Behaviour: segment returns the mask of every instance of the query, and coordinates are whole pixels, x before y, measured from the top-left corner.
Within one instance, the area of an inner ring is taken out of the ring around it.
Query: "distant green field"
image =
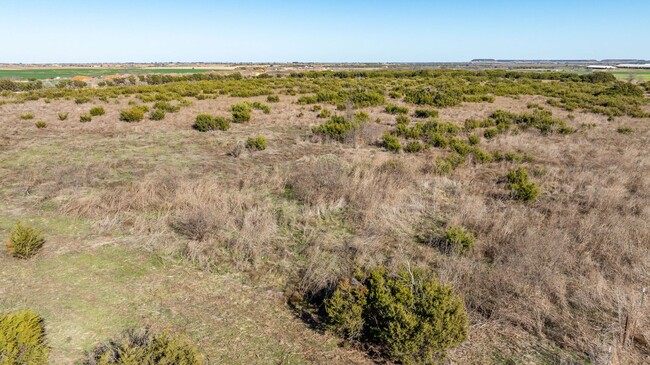
[[[23,79],[51,79],[59,77],[62,78],[70,78],[76,76],[100,76],[120,74],[179,74],[202,73],[217,71],[226,71],[217,69],[194,69],[190,68],[184,69],[158,68],[160,69],[148,68],[55,68],[51,69],[41,69],[9,70],[4,70],[0,69],[0,79],[16,78]]]
[[[637,70],[632,69],[628,70],[624,70],[604,71],[605,72],[609,72],[613,74],[616,78],[620,80],[627,81],[631,79],[638,81],[650,81],[650,70]],[[579,74],[587,74],[593,71],[573,71]]]

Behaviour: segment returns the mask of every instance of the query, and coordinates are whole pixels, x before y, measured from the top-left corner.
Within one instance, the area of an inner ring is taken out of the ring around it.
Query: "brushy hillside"
[[[644,291],[650,281],[650,142],[648,87],[617,81],[610,75],[487,71],[388,71],[305,73],[247,78],[237,75],[143,75],[105,83],[96,89],[69,82],[47,90],[38,82],[0,82],[0,240],[9,242],[17,223],[43,237],[35,254],[19,259],[3,248],[0,258],[0,313],[29,308],[43,317],[51,364],[80,362],[129,329],[142,328],[180,338],[206,363],[361,363],[380,362],[486,364],[641,364],[650,362],[650,305]],[[33,120],[45,121],[47,128],[38,128]]]

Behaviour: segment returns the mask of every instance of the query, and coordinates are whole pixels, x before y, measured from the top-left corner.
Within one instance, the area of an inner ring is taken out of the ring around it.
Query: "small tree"
[[[29,258],[36,254],[39,249],[44,245],[45,241],[41,233],[30,227],[24,226],[19,222],[17,222],[13,230],[10,232],[9,241],[7,245],[8,252],[15,257],[24,259]]]

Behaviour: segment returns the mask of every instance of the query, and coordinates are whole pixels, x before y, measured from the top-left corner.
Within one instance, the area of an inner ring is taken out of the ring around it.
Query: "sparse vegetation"
[[[69,113],[65,112],[67,113],[60,113],[58,114],[58,118],[60,121],[64,121],[67,120]]]
[[[80,122],[85,123],[92,121],[92,115],[88,114],[83,114],[81,115],[80,116]]]
[[[35,126],[40,129],[46,128],[47,127],[47,123],[44,121],[40,120],[36,122],[35,121]]]
[[[33,117],[35,117],[33,113],[25,113],[20,115],[20,119],[25,120],[30,120],[35,118]]]

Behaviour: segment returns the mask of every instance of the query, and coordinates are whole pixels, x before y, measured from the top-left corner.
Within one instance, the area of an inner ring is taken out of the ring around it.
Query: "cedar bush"
[[[98,106],[90,109],[89,114],[92,116],[100,116],[105,114],[106,113],[104,107],[102,106]]]
[[[234,123],[241,123],[250,121],[251,117],[251,108],[249,104],[245,103],[237,103],[239,104],[232,105],[230,109],[232,113]]]
[[[58,119],[61,121],[63,121],[67,119],[69,114],[69,113],[65,112],[67,113],[59,113],[58,115]]]
[[[385,109],[386,113],[391,114],[406,114],[409,112],[408,108],[399,106],[394,104],[388,104]]]
[[[478,145],[480,142],[480,136],[478,135],[472,135],[468,136],[468,141],[470,145]]]
[[[45,328],[43,318],[33,311],[27,310],[16,311],[0,314],[0,364],[5,365],[42,365],[47,364],[48,356],[50,350],[46,342]]]
[[[196,347],[183,337],[171,335],[167,333],[156,334],[147,328],[137,330],[128,330],[117,338],[100,345],[86,355],[84,359],[78,363],[82,365],[177,365],[200,365],[205,364],[205,360]]]
[[[40,129],[46,128],[47,127],[47,123],[44,121],[40,120],[36,122],[35,121],[35,126]]]
[[[33,113],[25,113],[20,115],[19,118],[23,120],[30,120],[35,118],[33,117],[35,117]]]
[[[400,151],[402,149],[402,145],[399,139],[395,136],[387,132],[383,136],[382,141],[382,145],[388,150],[396,153]]]
[[[278,95],[269,95],[267,98],[267,102],[271,103],[275,103],[280,102],[280,99]]]
[[[509,172],[507,176],[509,187],[512,191],[512,195],[514,199],[526,202],[531,202],[535,201],[540,192],[539,188],[534,183],[530,181],[527,170],[522,167],[516,169]]]
[[[80,122],[85,123],[90,122],[92,119],[92,115],[88,114],[83,114],[85,115],[80,115]]]
[[[218,130],[225,131],[231,128],[231,123],[223,117],[216,117],[209,114],[199,114],[196,118],[193,128],[201,132],[205,132],[214,130]]]
[[[326,122],[312,128],[313,133],[326,137],[330,138],[337,141],[342,142],[346,139],[346,137],[356,130],[359,124],[348,121],[344,117],[335,115],[331,117],[329,121]]]
[[[416,109],[414,115],[417,118],[437,118],[439,114],[440,113],[436,110],[428,109]]]
[[[34,229],[34,228],[23,225],[18,221],[10,233],[9,242],[6,244],[8,252],[13,256],[17,258],[26,259],[35,255],[40,248],[44,245],[45,241],[41,232]]]
[[[424,148],[424,147],[420,141],[409,141],[404,148],[405,152],[410,153],[416,153],[421,152]]]
[[[630,134],[634,132],[633,128],[632,128],[628,126],[620,126],[618,127],[617,128],[617,132],[621,134]]]
[[[254,151],[252,150],[259,151],[264,150],[266,149],[268,145],[268,141],[265,137],[260,135],[254,138],[252,137],[248,138],[246,144],[247,149]]]
[[[177,105],[175,106],[166,101],[159,101],[154,104],[153,108],[156,110],[172,113],[178,112],[180,110],[180,106]]]
[[[440,284],[437,278],[432,274],[419,269],[411,270],[404,268],[392,275],[383,267],[378,267],[370,272],[353,286],[349,280],[342,280],[330,297],[325,300],[326,321],[329,330],[345,338],[357,339],[379,346],[385,355],[392,360],[407,364],[414,363],[435,363],[444,359],[447,350],[457,346],[466,340],[468,332],[468,320],[462,300],[449,286]]]
[[[121,121],[130,122],[139,122],[143,120],[144,118],[144,113],[149,110],[144,110],[144,108],[138,106],[134,106],[129,109],[120,111],[120,119]]]
[[[446,230],[442,241],[444,249],[460,254],[464,254],[470,251],[474,246],[475,242],[475,238],[471,232],[462,227],[456,226],[452,226]]]
[[[166,115],[166,111],[162,109],[154,109],[150,112],[149,117],[150,120],[154,120],[156,121],[164,119]]]

